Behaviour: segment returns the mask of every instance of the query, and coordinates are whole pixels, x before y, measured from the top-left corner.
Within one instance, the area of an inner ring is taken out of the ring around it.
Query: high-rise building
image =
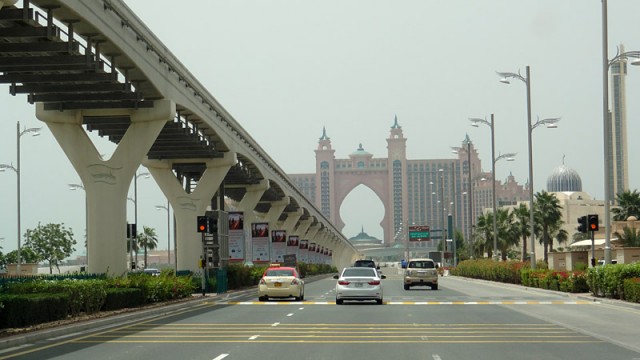
[[[385,244],[406,240],[397,235],[406,234],[410,225],[428,225],[431,229],[432,239],[452,238],[452,234],[445,234],[450,214],[455,229],[461,231],[467,240],[471,238],[473,220],[486,209],[492,208],[492,173],[483,171],[478,154],[468,135],[463,139],[456,158],[410,160],[406,156],[406,141],[396,116],[387,140],[387,158],[376,158],[361,145],[345,159],[336,159],[334,150],[325,128],[317,143],[315,173],[305,174],[288,174],[304,194],[340,229],[345,228],[339,212],[342,203],[349,193],[359,185],[367,186],[377,195],[385,209],[382,224]],[[517,183],[511,174],[504,183],[496,179],[496,201],[498,206],[506,206],[529,200],[528,189]]]
[[[616,195],[629,189],[628,180],[627,123],[626,88],[627,60],[624,58],[615,62],[610,65],[610,86],[611,98],[610,113],[611,133],[609,153],[610,154],[608,175],[610,179],[611,189],[608,188],[610,201],[615,201]],[[619,52],[624,54],[624,45],[619,45]]]

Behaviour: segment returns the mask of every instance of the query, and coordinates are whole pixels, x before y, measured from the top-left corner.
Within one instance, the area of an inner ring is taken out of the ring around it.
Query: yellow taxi
[[[277,264],[271,264],[264,272],[258,286],[258,301],[266,301],[270,298],[294,298],[296,302],[304,300],[304,281],[302,280],[298,271],[295,267],[291,267],[281,266]]]

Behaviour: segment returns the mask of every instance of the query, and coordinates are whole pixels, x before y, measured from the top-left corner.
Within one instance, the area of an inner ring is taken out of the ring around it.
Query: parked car
[[[147,268],[142,271],[146,274],[153,276],[160,276],[161,272],[159,269],[153,268]]]
[[[379,273],[374,267],[349,267],[344,269],[340,275],[333,276],[337,281],[335,290],[336,294],[336,304],[340,305],[346,300],[356,300],[360,301],[367,300],[374,300],[379,304],[383,304],[383,286],[381,280],[387,277]]]
[[[266,301],[270,298],[293,298],[297,301],[300,301],[304,300],[304,283],[297,269],[293,267],[283,267],[273,264],[265,270],[258,286],[258,297],[259,301]]]
[[[431,259],[425,258],[419,258],[409,260],[406,267],[404,275],[404,290],[409,290],[413,286],[430,286],[432,290],[438,290],[438,264]]]

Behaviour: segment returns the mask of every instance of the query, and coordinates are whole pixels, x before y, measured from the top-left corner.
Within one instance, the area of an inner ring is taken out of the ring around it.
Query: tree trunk
[[[525,237],[523,237],[522,255],[522,261],[526,261],[527,255],[527,238]]]

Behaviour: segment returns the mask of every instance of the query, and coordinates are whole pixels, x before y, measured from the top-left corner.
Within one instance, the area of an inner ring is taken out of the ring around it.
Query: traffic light
[[[582,233],[586,233],[588,232],[587,221],[587,216],[583,216],[578,218],[578,224],[577,230]]]
[[[197,216],[197,231],[202,233],[209,232],[209,218],[206,216]]]
[[[588,227],[589,231],[598,231],[599,229],[599,220],[598,215],[589,215],[588,218]]]

